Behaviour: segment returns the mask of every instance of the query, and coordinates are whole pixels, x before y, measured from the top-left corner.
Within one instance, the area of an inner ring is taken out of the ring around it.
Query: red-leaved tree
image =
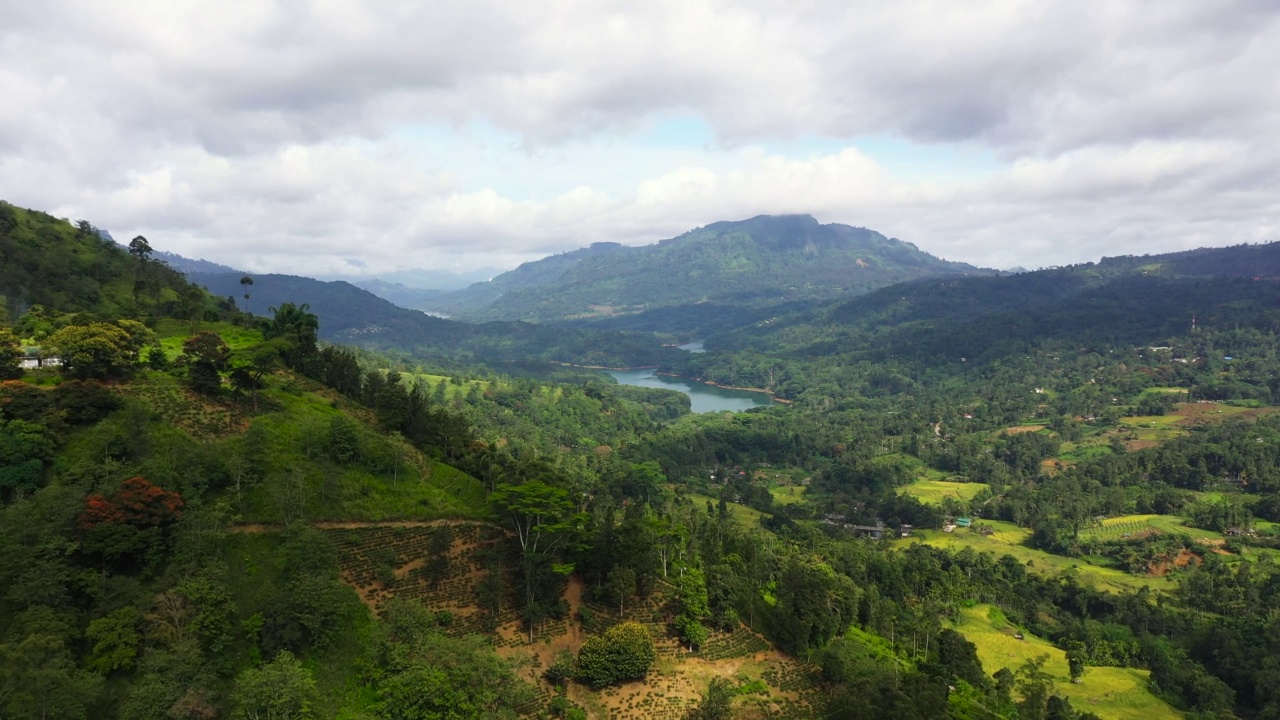
[[[125,481],[111,499],[99,494],[87,498],[85,509],[78,519],[79,528],[89,530],[102,524],[131,525],[140,529],[167,525],[181,517],[184,502],[179,493],[165,490],[151,483],[141,476],[136,476]]]

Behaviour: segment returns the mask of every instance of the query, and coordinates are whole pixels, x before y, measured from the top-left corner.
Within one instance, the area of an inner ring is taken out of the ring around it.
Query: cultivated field
[[[1049,553],[1026,546],[1030,531],[1008,522],[980,520],[979,524],[991,527],[995,531],[988,537],[971,530],[957,528],[953,533],[945,533],[939,530],[917,530],[910,542],[922,542],[931,546],[956,550],[968,547],[980,552],[991,552],[997,556],[1010,555],[1028,567],[1031,572],[1050,573],[1072,572],[1082,584],[1106,591],[1135,590],[1147,586],[1154,590],[1171,590],[1174,586],[1171,580],[1161,577],[1132,575],[1112,566],[1104,560],[1088,558],[1070,558]]]
[[[990,675],[1004,666],[1014,671],[1025,662],[1043,655],[1049,656],[1043,668],[1054,678],[1055,691],[1068,698],[1076,709],[1094,713],[1107,720],[1155,720],[1181,718],[1181,713],[1151,693],[1148,688],[1149,672],[1130,668],[1088,667],[1079,684],[1071,683],[1065,653],[1047,641],[1025,632],[1022,641],[1013,636],[1018,630],[1007,621],[996,607],[989,605],[978,605],[963,610],[956,629],[975,645],[985,672]]]
[[[944,499],[949,497],[959,501],[966,502],[971,500],[982,491],[989,488],[988,484],[975,482],[969,483],[927,479],[922,479],[901,488],[900,492],[914,496],[923,503],[941,505]]]

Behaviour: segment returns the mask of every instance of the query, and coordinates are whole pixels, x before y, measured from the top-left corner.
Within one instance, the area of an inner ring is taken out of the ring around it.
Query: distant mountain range
[[[271,274],[253,275],[254,284],[248,288],[250,299],[243,299],[242,273],[187,273],[188,280],[207,289],[215,296],[232,298],[240,308],[258,315],[271,315],[270,309],[286,303],[304,304],[320,319],[319,336],[334,342],[385,350],[389,349],[468,362],[498,363],[528,359],[605,366],[637,366],[658,364],[663,357],[680,351],[661,347],[654,337],[599,329],[570,329],[516,322],[466,323],[431,316],[421,311],[402,308],[344,280],[327,282],[299,276]]]
[[[761,216],[742,221],[719,222],[652,245],[631,247],[606,242],[525,264],[491,280],[439,297],[435,309],[468,320],[516,319],[543,322],[628,315],[670,307],[699,304],[726,305],[737,309],[767,307],[790,302],[820,300],[855,295],[907,280],[940,275],[984,275],[996,272],[938,258],[909,244],[867,229],[838,224],[821,224],[809,215]]]
[[[932,368],[967,361],[979,364],[1008,355],[1020,355],[1048,341],[1104,352],[1111,347],[1164,343],[1165,338],[1188,335],[1193,329],[1235,329],[1251,327],[1272,332],[1280,329],[1280,243],[1203,249],[1160,255],[1105,258],[1098,262],[994,277],[932,278],[890,287],[865,295],[738,327],[707,338],[707,347],[714,350],[755,350],[810,358],[840,355],[851,361],[911,360]]]

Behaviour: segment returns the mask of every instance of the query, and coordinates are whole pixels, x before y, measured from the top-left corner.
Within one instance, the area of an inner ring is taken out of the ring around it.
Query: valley
[[[848,718],[874,707],[873,717],[1112,718],[1258,715],[1275,707],[1267,688],[1280,551],[1280,444],[1273,283],[1233,275],[1243,256],[1260,272],[1280,248],[1237,248],[1001,276],[965,271],[781,306],[751,304],[695,335],[705,317],[679,300],[626,322],[667,323],[657,330],[614,329],[581,320],[468,324],[395,307],[352,286],[285,277],[255,277],[245,303],[201,290],[136,247],[122,250],[89,229],[0,204],[0,249],[29,271],[5,275],[8,304],[0,395],[0,611],[0,712],[24,718],[42,707],[56,717],[239,718],[281,702],[303,717],[384,720],[440,716],[530,718]],[[577,272],[627,250],[603,247],[518,273],[527,280]],[[754,221],[717,229],[792,246],[764,229],[811,225],[807,220]],[[697,232],[670,246],[738,247]],[[84,266],[39,268],[50,247]],[[37,353],[62,362],[25,370],[17,361]],[[656,370],[602,372],[587,366],[647,365]],[[693,376],[752,392],[681,380]]]

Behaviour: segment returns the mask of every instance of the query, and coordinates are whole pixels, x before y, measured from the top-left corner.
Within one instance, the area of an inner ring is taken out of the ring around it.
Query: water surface
[[[775,404],[768,393],[739,390],[730,390],[707,384],[681,378],[657,375],[653,369],[641,369],[639,370],[611,370],[607,372],[621,384],[642,387],[677,390],[690,396],[692,413],[700,413],[724,411],[740,411]]]

